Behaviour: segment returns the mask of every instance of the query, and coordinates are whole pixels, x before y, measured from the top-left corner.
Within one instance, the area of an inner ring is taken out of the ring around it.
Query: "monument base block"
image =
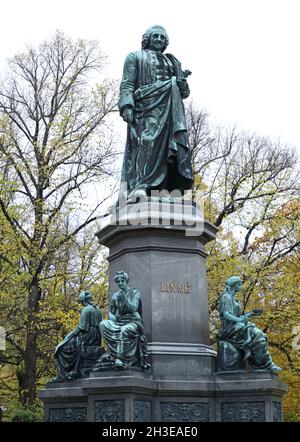
[[[274,422],[282,421],[281,402],[282,397],[288,388],[281,383],[277,376],[267,371],[251,371],[218,372],[211,376],[199,376],[197,380],[161,380],[155,381],[150,373],[146,373],[139,370],[124,370],[111,372],[91,373],[89,378],[58,384],[48,384],[47,388],[41,392],[40,396],[45,405],[45,420],[49,422],[184,422]]]

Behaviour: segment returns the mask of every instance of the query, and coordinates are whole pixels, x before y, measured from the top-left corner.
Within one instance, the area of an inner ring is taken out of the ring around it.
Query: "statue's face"
[[[164,33],[160,30],[155,28],[151,34],[149,42],[149,49],[160,52],[162,52],[165,47],[166,43],[166,37]]]
[[[127,280],[125,276],[118,276],[116,279],[116,283],[120,289],[121,290],[122,290],[126,289],[128,284]]]
[[[235,286],[235,291],[238,292],[241,290],[242,286],[242,282],[238,282]]]

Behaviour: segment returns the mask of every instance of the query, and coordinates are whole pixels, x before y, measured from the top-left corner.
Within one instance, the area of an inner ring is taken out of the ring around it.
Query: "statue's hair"
[[[230,276],[225,282],[225,287],[221,295],[222,296],[227,293],[232,291],[230,289],[237,284],[243,281],[242,280],[239,276]]]
[[[149,47],[150,39],[151,35],[154,31],[154,30],[158,29],[164,34],[166,38],[166,42],[162,52],[164,52],[167,47],[169,43],[169,38],[165,29],[160,25],[154,25],[152,26],[146,30],[142,37],[142,44],[141,42],[142,49],[148,49]]]
[[[92,297],[92,292],[90,291],[83,291],[81,292],[80,292],[79,296],[79,300],[82,301],[91,301]]]
[[[114,279],[116,283],[116,279],[120,276],[122,276],[126,278],[127,282],[129,281],[129,277],[127,273],[123,271],[117,271],[115,276]]]
[[[242,282],[242,279],[238,276],[232,276],[228,278],[225,283],[227,287],[231,287],[237,284]]]

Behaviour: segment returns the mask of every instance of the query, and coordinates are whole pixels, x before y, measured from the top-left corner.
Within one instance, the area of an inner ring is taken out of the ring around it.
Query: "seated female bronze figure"
[[[141,295],[137,289],[128,287],[129,276],[124,271],[118,271],[115,277],[115,281],[119,288],[119,291],[113,294],[110,300],[109,311],[109,319],[103,320],[100,324],[100,330],[107,348],[107,352],[98,360],[93,370],[95,371],[112,368],[128,368],[134,365],[145,369],[150,366],[146,363],[147,351],[147,344],[144,332],[144,327],[142,317],[142,312]]]
[[[100,347],[101,341],[101,335],[99,325],[102,319],[100,309],[92,303],[92,293],[89,291],[84,291],[79,294],[79,299],[83,306],[80,315],[80,319],[79,323],[74,330],[67,335],[62,342],[58,344],[55,350],[55,354],[58,376],[51,381],[58,382],[66,380],[71,380],[81,376],[81,370],[84,366],[85,359],[91,361],[89,369],[91,369],[95,361],[104,350]]]
[[[268,350],[268,339],[266,335],[263,331],[256,327],[254,323],[248,321],[249,318],[261,314],[263,310],[257,309],[241,315],[241,306],[234,295],[242,289],[242,279],[237,276],[233,276],[227,279],[225,288],[221,296],[219,306],[219,312],[221,320],[221,327],[218,338],[218,351],[219,369],[226,370],[244,368],[247,363],[251,368],[269,370],[274,373],[278,373],[282,370],[274,363]]]

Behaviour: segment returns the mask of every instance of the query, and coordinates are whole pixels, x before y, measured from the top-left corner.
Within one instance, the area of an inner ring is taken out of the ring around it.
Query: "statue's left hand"
[[[120,301],[124,301],[125,297],[124,292],[123,294],[122,292],[118,294],[116,298],[116,302]]]
[[[122,117],[125,122],[129,124],[132,124],[133,122],[133,110],[130,108],[125,108],[122,113]]]
[[[180,90],[183,91],[188,87],[188,85],[186,80],[183,76],[182,78],[178,78],[177,80],[177,84]]]

